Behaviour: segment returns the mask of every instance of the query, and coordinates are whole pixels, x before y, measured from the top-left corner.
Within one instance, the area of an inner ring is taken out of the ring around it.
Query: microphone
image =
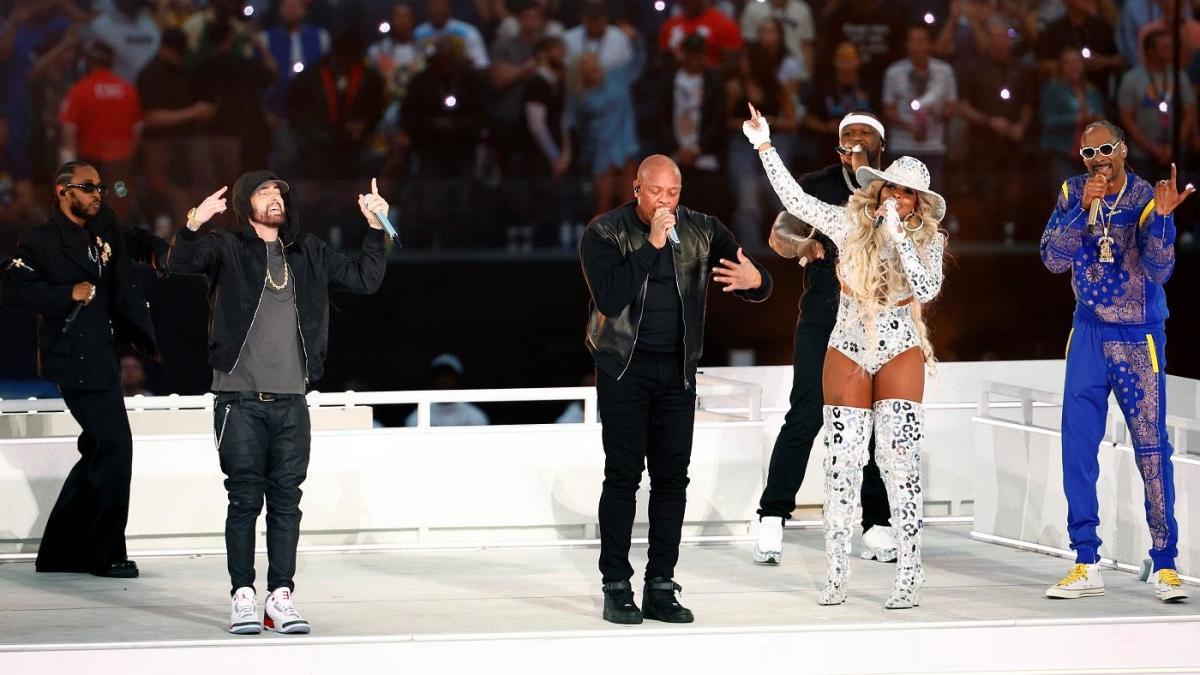
[[[897,207],[895,197],[888,199],[884,204],[885,211],[895,211]],[[877,215],[875,221],[875,227],[881,227],[885,221],[886,213]]]
[[[81,310],[85,306],[85,301],[77,301],[71,311],[66,318],[63,325],[62,332],[63,334],[67,334],[72,325],[77,318]]]
[[[672,245],[677,248],[680,246],[680,240],[676,231],[679,222],[678,209],[675,210],[676,223],[674,227],[667,231],[667,235]]]
[[[1090,228],[1095,226],[1099,215],[1101,204],[1101,198],[1095,198],[1090,205],[1087,224]],[[1095,169],[1091,171],[1092,175],[1096,175]]]
[[[372,211],[373,215],[379,220],[385,231],[392,240],[398,244],[398,233],[392,224],[386,213],[379,211]]]

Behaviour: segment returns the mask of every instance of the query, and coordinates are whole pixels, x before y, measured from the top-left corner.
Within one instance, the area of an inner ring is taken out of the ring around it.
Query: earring
[[[919,231],[923,225],[921,218],[916,213],[912,213],[904,220],[904,228],[910,233]],[[915,217],[916,223],[915,227],[910,227],[909,224]]]

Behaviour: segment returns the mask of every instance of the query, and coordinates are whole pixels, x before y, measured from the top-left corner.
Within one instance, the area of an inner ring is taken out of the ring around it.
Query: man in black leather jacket
[[[24,232],[17,255],[7,266],[0,289],[0,302],[11,308],[38,314],[40,375],[58,386],[66,405],[82,429],[78,444],[81,457],[66,479],[40,541],[36,566],[37,572],[88,572],[100,576],[128,578],[139,576],[136,564],[127,558],[125,531],[128,516],[132,459],[132,438],[119,380],[117,345],[130,345],[148,355],[157,355],[149,308],[133,267],[134,260],[156,265],[167,244],[140,229],[120,227],[116,214],[102,202],[108,186],[101,185],[99,171],[85,162],[65,163],[57,173],[54,187],[57,202],[48,222]]]
[[[382,226],[375,213],[387,213],[388,206],[376,190],[358,197],[359,207],[370,226],[360,252],[338,252],[316,236],[300,233],[298,214],[288,184],[266,170],[242,175],[234,185],[231,202],[239,224],[238,231],[213,230],[201,237],[195,233],[203,223],[226,209],[225,187],[210,196],[188,214],[187,227],[174,236],[165,266],[171,274],[204,274],[209,282],[210,311],[209,364],[213,367],[214,427],[228,499],[225,535],[232,592],[230,632],[240,634],[260,633],[263,626],[285,633],[309,633],[309,625],[296,610],[291,598],[301,517],[301,489],[309,463],[311,431],[305,394],[309,384],[322,376],[327,342],[330,289],[368,295],[380,288],[386,267]],[[263,624],[258,618],[254,585],[255,525],[265,497],[267,509],[268,589]]]
[[[643,617],[675,623],[692,622],[692,613],[676,601],[674,576],[685,508],[695,409],[695,372],[702,350],[709,273],[728,292],[756,303],[767,299],[773,286],[768,271],[745,255],[730,232],[716,218],[679,205],[682,180],[678,166],[669,157],[654,155],[642,162],[634,186],[635,200],[594,218],[584,234],[579,253],[593,302],[585,339],[597,366],[597,389],[605,458],[605,475],[599,509],[601,540],[600,568],[605,596],[604,619],[616,623],[640,623]],[[644,463],[650,468],[649,547],[642,611],[636,606],[630,581],[633,571],[628,559],[637,491]]]

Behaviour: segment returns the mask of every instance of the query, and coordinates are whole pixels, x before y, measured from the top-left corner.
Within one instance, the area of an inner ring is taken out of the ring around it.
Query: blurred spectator
[[[192,0],[154,0],[152,8],[155,23],[164,29],[171,28],[182,28],[187,19],[194,15],[196,9]]]
[[[1180,27],[1182,64],[1189,64],[1200,49],[1200,21],[1195,20],[1192,6],[1193,0],[1183,0],[1181,11],[1182,21]],[[1142,25],[1137,35],[1137,44],[1143,47],[1142,59],[1145,58],[1144,48],[1146,35],[1152,31],[1161,30],[1173,35],[1176,0],[1160,0],[1159,5],[1164,16]]]
[[[742,38],[749,42],[761,41],[760,31],[765,23],[773,23],[783,29],[782,42],[789,54],[798,60],[801,68],[799,79],[805,81],[810,79],[814,63],[813,43],[816,33],[811,10],[808,4],[802,0],[764,0],[755,2],[748,2],[743,9],[740,22]]]
[[[634,43],[638,36],[635,30],[627,24],[620,27],[611,25],[606,0],[584,0],[582,21],[580,25],[566,31],[563,37],[567,55],[567,63],[572,66],[578,58],[585,53],[594,54],[598,59],[598,65],[605,72],[626,67],[634,60]]]
[[[802,123],[803,127],[817,135],[816,145],[822,157],[831,149],[839,145],[838,128],[840,120],[852,111],[861,109],[878,110],[877,102],[863,86],[860,75],[861,65],[856,47],[851,42],[843,42],[836,47],[833,54],[832,77],[826,76],[816,78],[813,88],[804,105],[805,113]]]
[[[607,67],[603,63],[603,50],[583,51],[572,68],[575,73],[569,107],[569,116],[574,126],[579,143],[580,164],[593,181],[593,213],[603,213],[632,198],[632,184],[635,177],[635,165],[640,149],[637,135],[632,86],[645,61],[645,43],[627,24],[622,36],[630,40],[634,46],[632,58]]]
[[[784,90],[777,77],[777,65],[760,45],[752,44],[739,56],[736,74],[726,84],[726,109],[725,114],[728,143],[726,172],[735,196],[734,229],[738,242],[749,251],[757,252],[763,249],[764,232],[768,224],[764,220],[764,197],[770,196],[775,208],[780,207],[763,172],[754,170],[761,166],[756,149],[744,141],[739,132],[749,113],[748,103],[753,104],[766,118],[771,129],[771,141],[786,165],[791,165],[794,154],[798,118],[792,97]]]
[[[260,38],[264,48],[271,56],[278,69],[275,80],[265,95],[266,111],[272,116],[279,118],[285,117],[287,90],[296,77],[323,57],[330,51],[330,37],[327,31],[316,26],[306,23],[308,0],[281,0],[279,4],[279,23],[263,32]]]
[[[705,39],[701,34],[688,35],[680,47],[683,58],[677,67],[668,69],[651,92],[656,98],[652,104],[656,124],[652,134],[654,151],[671,156],[681,168],[684,184],[694,186],[689,189],[689,206],[707,213],[725,210],[720,193],[714,188],[723,181],[719,158],[726,149],[725,120],[725,93],[722,75],[718,69],[708,67]]]
[[[365,47],[356,33],[347,31],[338,36],[329,55],[299,75],[288,92],[288,114],[302,160],[302,174],[309,177],[346,178],[361,175],[365,152],[384,111],[385,101],[384,83],[380,75],[365,65]]]
[[[401,111],[410,81],[425,67],[426,54],[418,47],[413,34],[415,23],[411,8],[404,4],[397,4],[392,9],[388,33],[368,50],[368,62],[384,80],[386,95],[386,107],[379,131],[387,147],[387,159],[380,173],[384,175],[400,175],[406,171],[411,138],[400,129]]]
[[[246,58],[252,58],[258,39],[254,24],[244,13],[245,5],[244,0],[209,0],[207,6],[184,21],[181,28],[187,36],[194,66],[202,66],[216,46],[212,41],[212,36],[226,37],[226,32],[232,33],[231,42],[225,49]],[[215,25],[221,25],[217,33],[209,33],[209,28]]]
[[[10,7],[11,13],[0,30],[0,84],[3,88],[8,124],[8,149],[14,162],[26,170],[28,159],[26,152],[32,120],[29,99],[29,76],[38,46],[57,39],[67,31],[73,21],[87,20],[87,15],[70,0],[16,0]]]
[[[1060,49],[1059,61],[1055,69],[1057,76],[1043,83],[1039,99],[1041,128],[1041,147],[1050,156],[1050,183],[1056,187],[1069,176],[1080,172],[1079,140],[1085,127],[1092,122],[1103,118],[1105,114],[1104,100],[1098,88],[1086,78],[1085,61],[1077,46],[1068,44]]]
[[[80,67],[84,45],[80,38],[78,25],[74,25],[65,32],[49,35],[36,46],[34,63],[28,73],[28,109],[30,121],[24,155],[28,159],[24,164],[34,184],[51,183],[53,174],[60,164],[61,128],[59,117],[62,102],[73,85],[84,74]]]
[[[136,82],[145,117],[142,144],[142,173],[145,179],[149,198],[155,212],[167,214],[173,223],[183,222],[185,214],[194,201],[187,189],[188,183],[210,185],[215,182],[201,148],[194,142],[202,125],[212,119],[217,109],[212,103],[199,101],[185,65],[188,54],[186,37],[180,29],[170,28],[163,32],[159,54],[145,66]]]
[[[1047,26],[1042,33],[1038,41],[1035,55],[1043,75],[1052,76],[1056,74],[1055,68],[1061,63],[1061,52],[1064,47],[1075,48],[1081,55],[1087,77],[1106,100],[1110,94],[1110,80],[1123,69],[1123,60],[1117,50],[1113,27],[1102,19],[1098,10],[1098,0],[1065,0],[1066,14],[1059,20]]]
[[[120,384],[123,396],[130,397],[139,395],[146,396],[153,396],[153,393],[145,389],[146,374],[142,360],[136,355],[128,354],[121,357],[119,364],[120,368],[119,375]]]
[[[682,11],[681,15],[673,17],[664,23],[659,33],[659,49],[673,53],[678,61],[685,61],[684,47],[685,39],[695,34],[705,39],[705,55],[706,65],[711,68],[718,68],[732,61],[736,53],[743,45],[742,36],[736,24],[726,15],[712,7],[709,0],[680,0],[679,7]]]
[[[988,0],[949,0],[947,20],[942,24],[936,40],[934,49],[937,56],[957,64],[969,62],[982,56],[986,48],[987,34],[987,22],[994,14],[992,3]]]
[[[527,176],[532,169],[524,164],[530,159],[523,142],[528,137],[523,121],[523,109],[524,87],[539,65],[534,53],[536,47],[544,36],[545,19],[541,5],[529,0],[514,9],[521,29],[517,35],[497,40],[492,49],[491,81],[493,94],[488,108],[491,115],[496,150],[504,173],[509,176]]]
[[[240,46],[245,35],[239,31],[240,21],[227,17],[223,20],[215,19],[208,24],[200,41],[208,49],[196,67],[196,93],[199,98],[215,106],[215,114],[202,132],[217,184],[231,184],[242,172],[266,167],[271,143],[269,127],[262,109],[262,94],[274,79],[274,62],[257,41],[244,42],[255,55],[247,57]]]
[[[1151,180],[1168,175],[1172,158],[1173,115],[1176,105],[1182,105],[1183,115],[1180,144],[1184,149],[1189,145],[1195,131],[1196,117],[1195,92],[1182,70],[1176,72],[1172,67],[1172,39],[1164,30],[1156,30],[1146,34],[1143,46],[1144,62],[1131,68],[1121,79],[1118,97],[1121,125],[1126,133],[1129,146],[1130,162],[1140,174]],[[1182,84],[1178,87],[1181,99],[1173,100],[1172,95],[1177,80]]]
[[[1028,143],[1029,126],[1032,121],[1036,93],[1032,73],[1029,68],[1012,57],[1012,42],[1011,25],[1002,17],[994,16],[989,22],[985,57],[960,68],[962,87],[959,110],[969,125],[969,148],[971,157],[987,157],[988,169],[981,173],[982,216],[989,221],[1000,224],[1006,240],[1013,238],[1021,205],[1024,163],[1022,153]],[[1032,230],[1021,234],[1033,236]],[[994,230],[985,234],[997,235]]]
[[[808,76],[801,59],[786,50],[783,40],[784,35],[782,25],[772,17],[759,21],[756,43],[769,61],[773,64],[777,79],[792,99],[799,117],[803,115],[799,105],[801,88]]]
[[[907,25],[904,14],[887,0],[857,0],[853,2],[841,2],[830,14],[823,26],[821,37],[827,47],[847,41],[855,45],[861,65],[860,77],[863,85],[873,98],[877,98],[881,91],[884,72],[887,67],[902,57]]]
[[[426,8],[427,21],[419,25],[414,31],[414,36],[417,42],[426,48],[439,38],[445,36],[454,36],[461,39],[467,57],[474,67],[480,69],[486,68],[491,64],[483,38],[477,29],[472,25],[453,18],[451,0],[428,0]]]
[[[1143,29],[1154,21],[1173,20],[1176,0],[1125,0],[1121,13],[1121,18],[1117,26],[1116,40],[1118,49],[1127,64],[1135,66],[1142,62],[1142,48],[1144,41]],[[1190,2],[1186,2],[1181,9],[1184,22],[1190,22],[1193,15]]]
[[[530,5],[537,5],[544,20],[542,35],[560,37],[564,35],[564,26],[554,18],[551,6],[551,0],[509,0],[508,5],[512,11],[499,23],[495,36],[495,40],[507,39],[515,36],[522,31],[520,15],[524,9]]]
[[[94,43],[88,51],[88,73],[69,90],[63,102],[60,117],[62,132],[60,155],[63,162],[81,158],[91,164],[111,182],[122,181],[131,183],[133,164],[143,117],[139,96],[133,85],[117,76],[112,70],[114,56],[111,48],[103,43]],[[122,217],[126,216],[128,202],[124,200],[110,200],[110,205]]]
[[[473,168],[481,131],[486,120],[487,87],[483,78],[465,57],[461,38],[447,36],[436,41],[426,69],[414,76],[409,84],[401,114],[401,129],[412,141],[414,171],[418,179],[411,193],[417,203],[405,219],[405,244],[441,246],[442,239],[453,235],[448,230],[451,224],[462,227],[470,224],[475,218],[459,216],[474,203]]]
[[[891,65],[886,71],[882,99],[885,119],[888,126],[888,147],[893,156],[904,155],[912,156],[924,162],[931,175],[931,188],[940,192],[943,186],[947,148],[946,123],[953,114],[957,100],[957,85],[953,70],[948,63],[932,58],[933,39],[931,29],[922,23],[909,29],[906,44],[907,58]]]
[[[490,424],[488,416],[476,405],[466,402],[450,402],[448,403],[433,403],[430,412],[430,425],[435,427],[444,426],[482,426]],[[433,360],[430,367],[431,389],[439,391],[451,391],[460,389],[464,370],[462,362],[457,356],[450,354],[441,354]],[[405,420],[405,427],[417,427],[417,413],[415,409]]]
[[[8,126],[5,114],[0,110],[0,224],[16,224],[32,222],[33,193],[32,184],[24,168],[14,161],[7,147]]]
[[[533,75],[525,88],[522,105],[525,128],[530,146],[531,160],[528,165],[532,175],[552,175],[556,178],[566,174],[571,162],[571,150],[565,122],[566,90],[564,77],[565,71],[565,49],[560,38],[546,37],[541,40],[535,50],[537,65]]]
[[[100,13],[89,25],[89,37],[109,45],[114,51],[113,73],[127,82],[136,82],[141,70],[157,53],[161,37],[160,28],[155,22],[148,5],[148,0],[111,0],[111,4],[104,4]]]

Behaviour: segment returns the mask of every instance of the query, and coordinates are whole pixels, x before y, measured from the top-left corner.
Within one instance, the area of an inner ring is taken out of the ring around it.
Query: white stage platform
[[[791,529],[786,532],[784,566],[767,568],[750,563],[750,542],[684,546],[676,578],[686,587],[681,599],[696,612],[696,624],[675,626],[654,622],[620,628],[603,622],[595,549],[589,546],[410,550],[367,553],[301,554],[296,601],[315,627],[310,636],[233,636],[224,632],[229,609],[222,556],[143,558],[141,579],[125,581],[78,575],[41,575],[28,563],[0,564],[0,673],[220,673],[238,671],[284,673],[511,672],[534,673],[612,673],[627,665],[631,672],[735,673],[760,671],[853,673],[1023,671],[1189,672],[1200,669],[1200,619],[1195,602],[1165,605],[1154,599],[1152,588],[1125,571],[1107,571],[1107,595],[1074,601],[1047,601],[1041,593],[1067,570],[1070,561],[973,541],[966,525],[927,527],[925,554],[928,581],[919,608],[893,612],[880,607],[890,587],[893,565],[855,560],[849,602],[839,607],[818,607],[815,596],[824,572],[820,529]],[[635,567],[644,561],[644,546],[636,546]]]

